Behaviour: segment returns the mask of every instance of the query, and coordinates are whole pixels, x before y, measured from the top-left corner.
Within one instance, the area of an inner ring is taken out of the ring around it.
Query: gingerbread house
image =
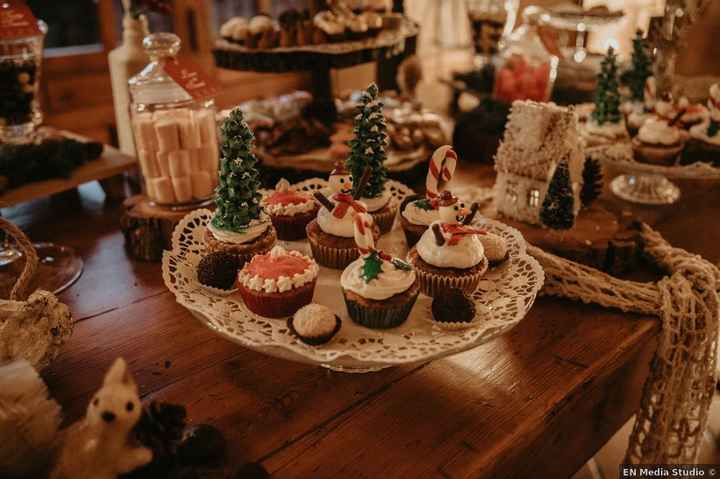
[[[514,101],[512,106],[503,138],[495,158],[495,168],[497,172],[496,191],[496,203],[498,212],[508,217],[534,224],[540,224],[540,210],[551,179],[559,162],[566,158],[568,163],[573,192],[575,197],[575,215],[581,207],[580,193],[582,185],[582,176],[585,159],[582,143],[579,135],[577,115],[572,107],[561,107],[551,103],[540,103],[532,101]]]

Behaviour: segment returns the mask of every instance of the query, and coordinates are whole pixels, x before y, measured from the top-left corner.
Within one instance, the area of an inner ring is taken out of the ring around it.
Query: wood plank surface
[[[117,223],[122,206],[104,203],[99,187],[84,186],[79,195],[40,201],[3,211],[37,240],[48,239],[75,247],[86,260],[86,270],[79,283],[62,295],[78,321],[74,334],[57,360],[42,374],[65,409],[67,422],[79,417],[114,357],[126,357],[145,397],[186,404],[191,421],[217,424],[229,440],[232,461],[259,460],[278,478],[404,478],[567,477],[586,461],[634,412],[658,335],[659,321],[558,299],[540,298],[526,319],[506,336],[465,353],[423,365],[401,367],[363,375],[344,374],[272,358],[242,348],[213,334],[178,305],[162,283],[159,264],[133,262],[126,257]],[[686,203],[663,209],[652,209],[647,216],[660,231],[675,235],[675,244],[718,258],[717,237],[720,226],[709,220],[702,235],[694,234],[691,225],[706,216],[720,195],[715,187],[687,194]],[[459,176],[461,183],[486,184],[492,181],[487,168],[466,168]],[[633,207],[608,200],[620,209]]]

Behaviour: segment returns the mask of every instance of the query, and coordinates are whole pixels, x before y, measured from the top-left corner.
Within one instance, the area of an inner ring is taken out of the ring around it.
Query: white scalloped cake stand
[[[431,299],[421,294],[407,321],[399,327],[387,330],[373,330],[355,324],[348,317],[339,283],[340,271],[321,267],[313,301],[327,305],[342,318],[343,324],[339,334],[329,343],[319,347],[305,345],[289,333],[285,321],[260,317],[247,310],[239,295],[217,295],[201,286],[196,279],[196,266],[204,253],[203,235],[204,229],[212,214],[208,209],[192,211],[176,227],[173,237],[173,249],[163,255],[163,277],[166,285],[180,303],[207,326],[223,336],[243,346],[272,356],[321,366],[344,372],[368,372],[402,364],[426,362],[473,348],[505,333],[521,321],[531,307],[543,283],[544,274],[536,260],[527,254],[524,240],[517,230],[493,220],[478,218],[474,223],[506,238],[509,244],[510,258],[501,266],[488,272],[472,296],[478,313],[471,326],[459,331],[444,330],[431,322]],[[404,257],[408,249],[402,232],[397,223],[394,229],[380,239],[379,246],[394,255]],[[395,181],[387,181],[395,203],[399,204],[412,190]],[[311,192],[327,188],[327,181],[319,179],[312,179],[294,185],[299,189]],[[306,241],[280,243],[309,255],[309,246]]]

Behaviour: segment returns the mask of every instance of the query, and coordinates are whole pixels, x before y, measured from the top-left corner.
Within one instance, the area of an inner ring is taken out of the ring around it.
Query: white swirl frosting
[[[363,256],[356,260],[346,267],[341,276],[341,286],[346,290],[351,291],[366,299],[377,300],[384,300],[409,289],[415,281],[416,277],[414,269],[404,270],[397,268],[389,261],[382,261],[382,269],[378,276],[368,282],[361,276],[365,257]]]
[[[275,246],[269,254],[274,257],[285,255],[295,256],[308,261],[308,266],[303,272],[295,274],[291,276],[280,276],[277,278],[264,278],[259,275],[252,275],[247,271],[251,263],[247,263],[243,269],[238,274],[238,282],[247,288],[257,291],[261,291],[266,293],[283,292],[300,287],[316,278],[319,272],[319,268],[316,262],[304,255],[296,251],[287,251],[280,246]]]
[[[713,136],[709,136],[708,133],[709,122],[703,122],[692,127],[689,131],[690,136],[696,139],[702,140],[707,143],[720,146],[720,132]]]
[[[258,219],[251,220],[245,230],[241,232],[226,230],[215,227],[211,221],[207,226],[215,239],[222,242],[236,244],[244,244],[252,241],[259,237],[267,230],[271,223],[268,217],[264,214]]]
[[[385,188],[382,193],[378,196],[373,198],[367,198],[363,197],[362,201],[370,213],[371,212],[378,211],[388,204],[390,199],[390,192]]]
[[[294,315],[292,324],[294,329],[300,336],[313,338],[325,336],[331,334],[335,329],[337,322],[336,316],[334,312],[326,306],[315,303],[310,303],[297,311]]]
[[[411,224],[427,226],[439,219],[439,213],[437,209],[431,209],[429,210],[419,207],[415,201],[414,201],[407,204],[402,212],[403,217],[408,220]]]
[[[679,130],[677,127],[671,126],[666,121],[655,118],[649,118],[640,129],[637,136],[643,143],[659,145],[673,145],[678,143],[681,139],[681,135]]]
[[[477,235],[465,235],[456,245],[450,245],[446,242],[443,246],[438,246],[431,226],[422,235],[416,247],[418,253],[422,260],[431,265],[441,268],[454,268],[465,269],[470,268],[480,263],[485,257],[484,247]],[[432,224],[440,224],[439,221]]]
[[[345,238],[354,238],[354,221],[353,219],[355,214],[353,208],[348,208],[346,214],[341,218],[336,217],[323,206],[319,209],[317,217],[318,225],[323,232],[332,235]],[[361,201],[360,203],[364,205]]]
[[[626,135],[626,131],[625,127],[621,121],[616,123],[610,122],[605,122],[601,124],[592,119],[590,119],[585,123],[583,132],[589,135],[594,135],[612,139],[621,137]]]

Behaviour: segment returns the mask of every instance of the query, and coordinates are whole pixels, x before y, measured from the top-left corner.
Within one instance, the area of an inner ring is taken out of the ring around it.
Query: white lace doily
[[[473,296],[478,316],[470,328],[459,331],[443,330],[431,322],[431,299],[421,294],[407,321],[399,327],[388,330],[373,330],[356,325],[348,318],[339,284],[340,271],[321,267],[313,301],[327,305],[343,319],[342,328],[334,340],[320,347],[307,346],[289,333],[284,320],[263,318],[248,311],[238,295],[223,296],[215,295],[200,285],[196,278],[196,266],[204,254],[203,228],[212,216],[210,210],[202,209],[191,212],[176,227],[173,237],[173,249],[163,255],[163,277],[166,285],[179,302],[209,327],[227,338],[244,346],[271,355],[297,361],[321,365],[338,370],[356,372],[371,371],[394,365],[422,362],[460,352],[484,343],[508,331],[526,315],[543,284],[544,274],[538,262],[527,254],[524,240],[518,231],[494,220],[478,218],[476,224],[504,237],[508,241],[510,253],[508,261],[485,276]],[[397,222],[392,232],[382,237],[378,245],[391,254],[404,257],[408,247]],[[399,204],[412,190],[395,181],[387,181],[394,203]],[[326,180],[310,179],[294,186],[305,191],[321,190],[327,186]],[[310,254],[308,241],[283,242],[284,247]]]

